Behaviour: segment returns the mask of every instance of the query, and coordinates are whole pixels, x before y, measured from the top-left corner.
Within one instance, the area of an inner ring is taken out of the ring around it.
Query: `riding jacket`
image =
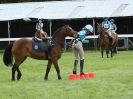
[[[116,25],[115,24],[111,22],[111,26],[110,29],[116,31],[117,29]]]
[[[108,21],[103,21],[102,23],[102,27],[106,30],[110,29],[111,28],[111,24],[110,21],[106,20]]]
[[[93,27],[89,24],[87,25],[83,28],[82,29],[82,30],[78,32],[78,34],[79,36],[75,39],[80,41],[82,42],[85,41],[85,37],[87,33],[93,33]]]
[[[40,22],[36,24],[36,30],[43,30],[43,23],[40,23]]]

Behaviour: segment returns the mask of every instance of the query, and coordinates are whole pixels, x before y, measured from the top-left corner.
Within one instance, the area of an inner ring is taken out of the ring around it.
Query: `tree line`
[[[49,1],[66,1],[64,0],[0,0],[0,3],[15,3],[28,2],[36,2]]]

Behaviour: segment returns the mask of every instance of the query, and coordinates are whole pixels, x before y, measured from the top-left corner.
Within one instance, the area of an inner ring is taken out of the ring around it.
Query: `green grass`
[[[66,52],[62,54],[62,58],[59,61],[60,68],[62,77],[62,80],[57,80],[57,77],[56,72],[53,65],[50,72],[48,81],[43,80],[45,72],[47,61],[34,60],[34,59],[29,58],[20,66],[20,70],[21,70],[23,75],[21,80],[19,81],[12,82],[11,79],[11,68],[9,67],[4,66],[2,59],[2,52],[0,55],[0,99],[133,99],[133,51],[120,51],[115,57],[107,59],[106,57],[102,59],[99,51],[86,51],[85,54],[85,66],[84,70],[85,72],[89,72],[90,71],[95,73],[96,77],[92,79],[79,80],[73,81],[69,81],[68,79],[68,75],[72,73],[73,59],[73,52],[69,51],[71,52]],[[78,73],[79,71],[79,65],[78,67]]]

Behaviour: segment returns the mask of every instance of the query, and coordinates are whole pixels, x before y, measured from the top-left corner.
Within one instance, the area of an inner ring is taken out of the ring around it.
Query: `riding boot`
[[[84,59],[82,60],[80,60],[80,74],[84,74],[83,70],[84,66]]]
[[[77,74],[76,69],[77,71],[77,68],[78,60],[75,60],[74,63],[73,74]]]

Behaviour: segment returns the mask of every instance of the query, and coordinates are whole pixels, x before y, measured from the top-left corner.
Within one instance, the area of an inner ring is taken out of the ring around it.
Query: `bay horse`
[[[103,51],[106,50],[107,59],[108,58],[109,58],[108,54],[109,56],[109,50],[111,53],[111,57],[113,57],[114,53],[117,53],[117,47],[118,41],[118,37],[116,33],[114,33],[116,34],[112,33],[113,37],[111,38],[110,39],[108,34],[102,26],[101,24],[97,24],[97,30],[99,34],[99,39],[101,51],[102,59],[103,57]]]
[[[48,79],[48,75],[52,64],[53,64],[56,70],[58,79],[61,79],[60,71],[58,63],[59,58],[61,58],[62,49],[64,46],[65,37],[67,36],[71,36],[72,37],[76,34],[78,33],[72,29],[69,25],[65,25],[57,29],[51,39],[52,39],[52,40],[54,44],[48,51],[41,52],[37,52],[32,49],[32,40],[30,39],[22,39],[18,40],[13,43],[8,45],[8,46],[5,50],[3,57],[3,61],[6,66],[8,66],[12,65],[12,81],[14,81],[16,77],[15,76],[16,71],[17,73],[17,80],[19,80],[21,78],[22,74],[19,68],[20,65],[25,61],[27,57],[30,57],[34,59],[43,60],[48,60],[48,62],[45,75],[44,78],[46,80]],[[40,38],[44,37],[44,34],[38,32],[38,34],[36,33],[34,34],[38,35],[39,33],[40,37]],[[14,63],[12,62],[13,60],[14,58]]]

